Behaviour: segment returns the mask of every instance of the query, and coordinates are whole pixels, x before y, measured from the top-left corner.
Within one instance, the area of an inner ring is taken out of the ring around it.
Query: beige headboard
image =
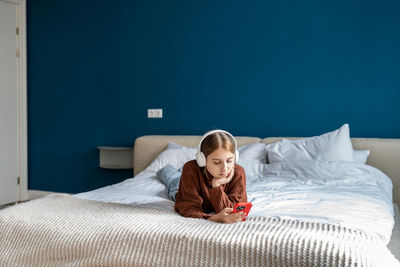
[[[354,149],[369,149],[371,153],[368,159],[367,164],[371,165],[379,169],[388,175],[392,179],[393,185],[393,200],[400,206],[400,139],[363,138],[352,138],[352,142]],[[158,154],[164,150],[169,142],[174,142],[178,144],[190,147],[197,147],[198,143],[200,140],[201,136],[187,136],[151,135],[139,137],[135,140],[134,149],[134,175],[145,169],[155,158]],[[256,137],[236,137],[239,147],[247,144],[260,142],[268,144],[281,140],[283,138],[276,138],[272,137],[263,139]]]

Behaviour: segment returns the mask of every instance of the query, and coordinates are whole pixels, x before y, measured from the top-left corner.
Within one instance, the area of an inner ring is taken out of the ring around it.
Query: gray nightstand
[[[112,169],[133,169],[133,147],[122,147],[102,146],[98,146],[99,154],[99,167],[103,168]]]

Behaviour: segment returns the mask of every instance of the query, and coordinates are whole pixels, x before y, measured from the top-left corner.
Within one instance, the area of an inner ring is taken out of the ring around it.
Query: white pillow
[[[172,148],[168,145],[166,149],[160,153],[148,167],[147,169],[156,172],[168,164],[172,166],[177,169],[179,169],[188,161],[195,159],[195,157],[197,150],[196,148],[190,148],[183,146],[179,148]],[[180,145],[174,144],[178,146]]]
[[[370,153],[370,150],[353,150],[353,153],[354,161],[359,163],[363,163],[365,164],[367,160]]]
[[[254,144],[245,145],[238,148],[239,154],[239,159],[237,163],[238,164],[244,168],[246,174],[247,180],[250,177],[256,176],[259,169],[258,165],[262,164],[266,164],[266,153],[265,149],[266,145],[262,143],[252,143]]]
[[[177,149],[184,148],[188,148],[188,147],[174,143],[175,142],[168,142],[166,149],[166,150],[171,149]]]
[[[257,160],[261,162],[259,163],[266,163],[266,150],[265,152],[266,145],[262,143],[252,143],[254,144],[245,145],[238,148],[239,155],[239,161],[241,160],[240,159],[251,160]]]
[[[266,148],[268,155],[269,162],[274,163],[282,161],[305,160],[339,161],[348,161],[352,162],[354,161],[352,144],[350,138],[348,124],[344,124],[342,127],[334,131],[317,136],[294,140],[289,140],[285,139],[279,142],[268,145]]]
[[[255,177],[259,176],[259,172],[260,168],[261,165],[265,165],[267,163],[263,163],[259,160],[253,159],[248,159],[239,157],[239,162],[238,160],[237,164],[244,168],[247,180],[248,182],[251,177]]]

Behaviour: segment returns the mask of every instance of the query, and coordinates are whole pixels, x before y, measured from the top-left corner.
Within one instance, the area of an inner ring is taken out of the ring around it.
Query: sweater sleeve
[[[199,192],[200,190],[199,178],[195,171],[186,163],[183,168],[182,174],[179,186],[179,190],[177,196],[175,204],[175,210],[180,214],[185,217],[199,218],[203,218],[207,219],[211,216],[204,212],[202,207],[203,199]]]
[[[235,173],[232,179],[228,184],[219,186],[211,189],[209,191],[210,196],[210,200],[216,213],[218,213],[222,210],[227,207],[233,208],[234,205],[239,202],[247,202],[246,185],[246,178],[244,170],[240,165],[236,165],[235,169]]]

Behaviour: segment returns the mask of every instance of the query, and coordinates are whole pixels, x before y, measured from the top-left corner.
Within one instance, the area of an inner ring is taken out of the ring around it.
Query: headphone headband
[[[206,164],[206,158],[204,154],[201,150],[201,147],[202,143],[206,137],[212,134],[220,132],[220,133],[224,133],[230,136],[232,139],[234,143],[235,149],[235,161],[237,162],[239,155],[238,151],[237,150],[237,142],[233,135],[226,131],[222,130],[213,130],[204,134],[201,139],[198,145],[198,149],[197,151],[196,158],[197,162],[200,167],[204,167]]]

